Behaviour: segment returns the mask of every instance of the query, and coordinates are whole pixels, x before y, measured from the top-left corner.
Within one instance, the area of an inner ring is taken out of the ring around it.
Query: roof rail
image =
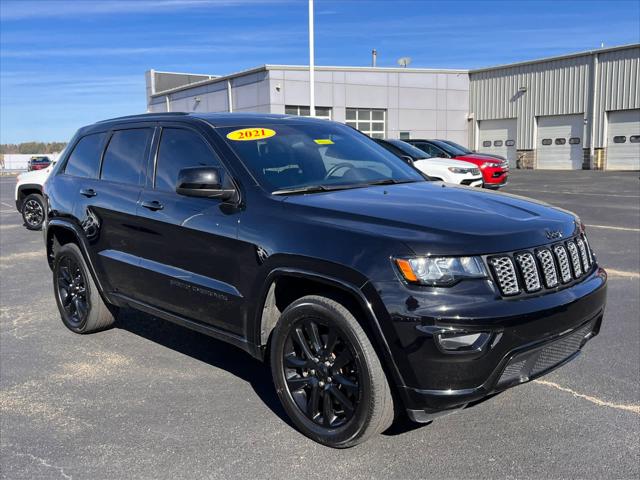
[[[170,116],[183,115],[185,116],[190,114],[186,112],[158,112],[156,113],[145,113],[125,116],[117,117],[109,119],[102,120],[94,123],[98,124],[115,121],[140,118]]]

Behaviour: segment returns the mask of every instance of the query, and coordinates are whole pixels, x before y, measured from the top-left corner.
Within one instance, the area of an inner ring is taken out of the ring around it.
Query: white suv
[[[43,186],[54,166],[55,160],[46,169],[29,171],[18,175],[15,190],[15,196],[16,208],[22,215],[25,227],[30,230],[39,230],[42,226],[45,216],[45,207],[43,193]]]

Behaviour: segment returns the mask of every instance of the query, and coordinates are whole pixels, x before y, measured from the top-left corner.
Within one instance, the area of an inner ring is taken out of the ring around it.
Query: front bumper
[[[507,184],[508,178],[509,169],[500,167],[498,168],[493,168],[489,167],[489,168],[482,169],[482,172],[484,183],[485,188],[497,188],[503,186]]]
[[[399,390],[410,417],[416,421],[425,421],[546,373],[575,357],[584,343],[598,333],[602,319],[606,298],[606,272],[596,267],[583,281],[563,290],[548,293],[535,297],[516,299],[504,299],[490,293],[491,288],[482,281],[467,281],[447,289],[425,289],[401,286],[406,291],[402,294],[388,284],[377,285],[378,292],[389,313],[389,325],[386,334],[395,365],[403,379]],[[469,333],[482,333],[489,338],[481,349],[464,352],[446,352],[441,348],[437,332],[443,329]]]

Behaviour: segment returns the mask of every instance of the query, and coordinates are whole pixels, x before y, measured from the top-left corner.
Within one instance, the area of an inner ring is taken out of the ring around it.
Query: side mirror
[[[401,157],[407,164],[412,165],[413,165],[414,161],[413,158],[407,155],[402,155]]]
[[[180,170],[177,181],[176,192],[182,195],[196,197],[214,198],[222,200],[228,200],[234,196],[236,191],[229,183],[224,181],[224,174],[222,170],[216,167],[188,167]]]

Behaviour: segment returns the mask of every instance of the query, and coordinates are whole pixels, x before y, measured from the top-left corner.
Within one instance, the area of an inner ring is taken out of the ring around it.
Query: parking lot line
[[[588,224],[587,227],[592,228],[609,229],[613,230],[628,231],[640,232],[640,228],[634,228],[622,227],[612,226],[598,225],[594,225]]]
[[[620,194],[598,193],[577,192],[559,191],[555,191],[526,189],[518,188],[516,192],[514,191],[509,193],[528,192],[558,194],[570,195],[591,196],[619,197],[622,198],[640,198],[640,195],[626,195]]]
[[[611,277],[635,278],[640,278],[640,273],[636,272],[629,272],[606,268],[607,274]]]
[[[571,389],[562,386],[554,382],[539,379],[532,382],[551,387],[567,393],[571,393],[573,396],[584,399],[599,406],[604,406],[620,410],[629,411],[633,413],[640,414],[640,405],[633,405],[617,404],[599,399],[592,396],[579,393]]]

